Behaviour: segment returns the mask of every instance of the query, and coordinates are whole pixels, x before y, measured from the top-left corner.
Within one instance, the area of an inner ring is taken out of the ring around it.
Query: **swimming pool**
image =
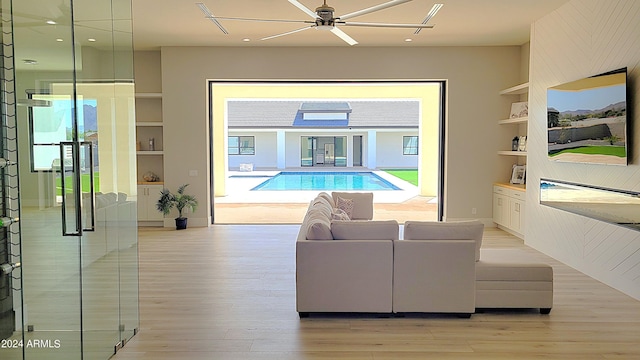
[[[390,182],[371,172],[281,172],[250,190],[252,191],[307,190],[366,190],[370,191],[389,190],[402,190]]]

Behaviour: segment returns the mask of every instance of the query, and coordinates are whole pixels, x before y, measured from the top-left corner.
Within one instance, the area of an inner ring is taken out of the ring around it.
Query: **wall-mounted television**
[[[547,93],[548,147],[548,156],[551,161],[615,165],[627,165],[628,154],[627,127],[627,68],[616,70],[548,88]]]

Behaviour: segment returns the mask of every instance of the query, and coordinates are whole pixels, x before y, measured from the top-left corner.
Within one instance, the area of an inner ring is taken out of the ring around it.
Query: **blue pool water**
[[[302,190],[366,190],[370,191],[377,190],[402,190],[388,181],[373,173],[369,172],[281,172],[252,189],[252,191]]]

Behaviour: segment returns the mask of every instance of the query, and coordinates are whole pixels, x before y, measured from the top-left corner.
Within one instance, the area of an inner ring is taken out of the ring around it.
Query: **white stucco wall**
[[[237,131],[229,130],[229,136],[255,136],[255,155],[229,155],[228,164],[229,169],[233,169],[237,170],[242,163],[250,163],[254,164],[254,168],[275,168],[277,165],[277,136],[276,132],[253,132]]]
[[[419,131],[415,131],[397,132],[385,132],[379,131],[377,134],[377,149],[376,153],[377,163],[377,167],[382,169],[387,168],[418,168],[418,155],[403,155],[403,136],[417,136]]]

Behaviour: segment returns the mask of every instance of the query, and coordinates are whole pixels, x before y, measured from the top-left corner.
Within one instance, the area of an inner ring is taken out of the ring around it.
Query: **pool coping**
[[[270,190],[251,191],[251,189],[265,181],[265,177],[272,176],[284,171],[290,171],[299,172],[303,171],[316,172],[323,172],[332,171],[326,168],[318,169],[301,170],[298,168],[290,169],[268,170],[255,170],[250,172],[232,171],[227,172],[226,187],[227,192],[226,196],[219,196],[215,197],[214,202],[219,203],[307,203],[317,196],[322,190],[313,190],[309,191],[295,190]],[[403,190],[364,190],[360,192],[374,192],[374,202],[383,203],[401,203],[414,197],[419,195],[418,188],[414,185],[385,172],[381,170],[361,169],[350,169],[348,170],[340,169],[341,172],[371,172]],[[230,177],[239,175],[241,177]],[[330,189],[325,192],[331,192]]]

